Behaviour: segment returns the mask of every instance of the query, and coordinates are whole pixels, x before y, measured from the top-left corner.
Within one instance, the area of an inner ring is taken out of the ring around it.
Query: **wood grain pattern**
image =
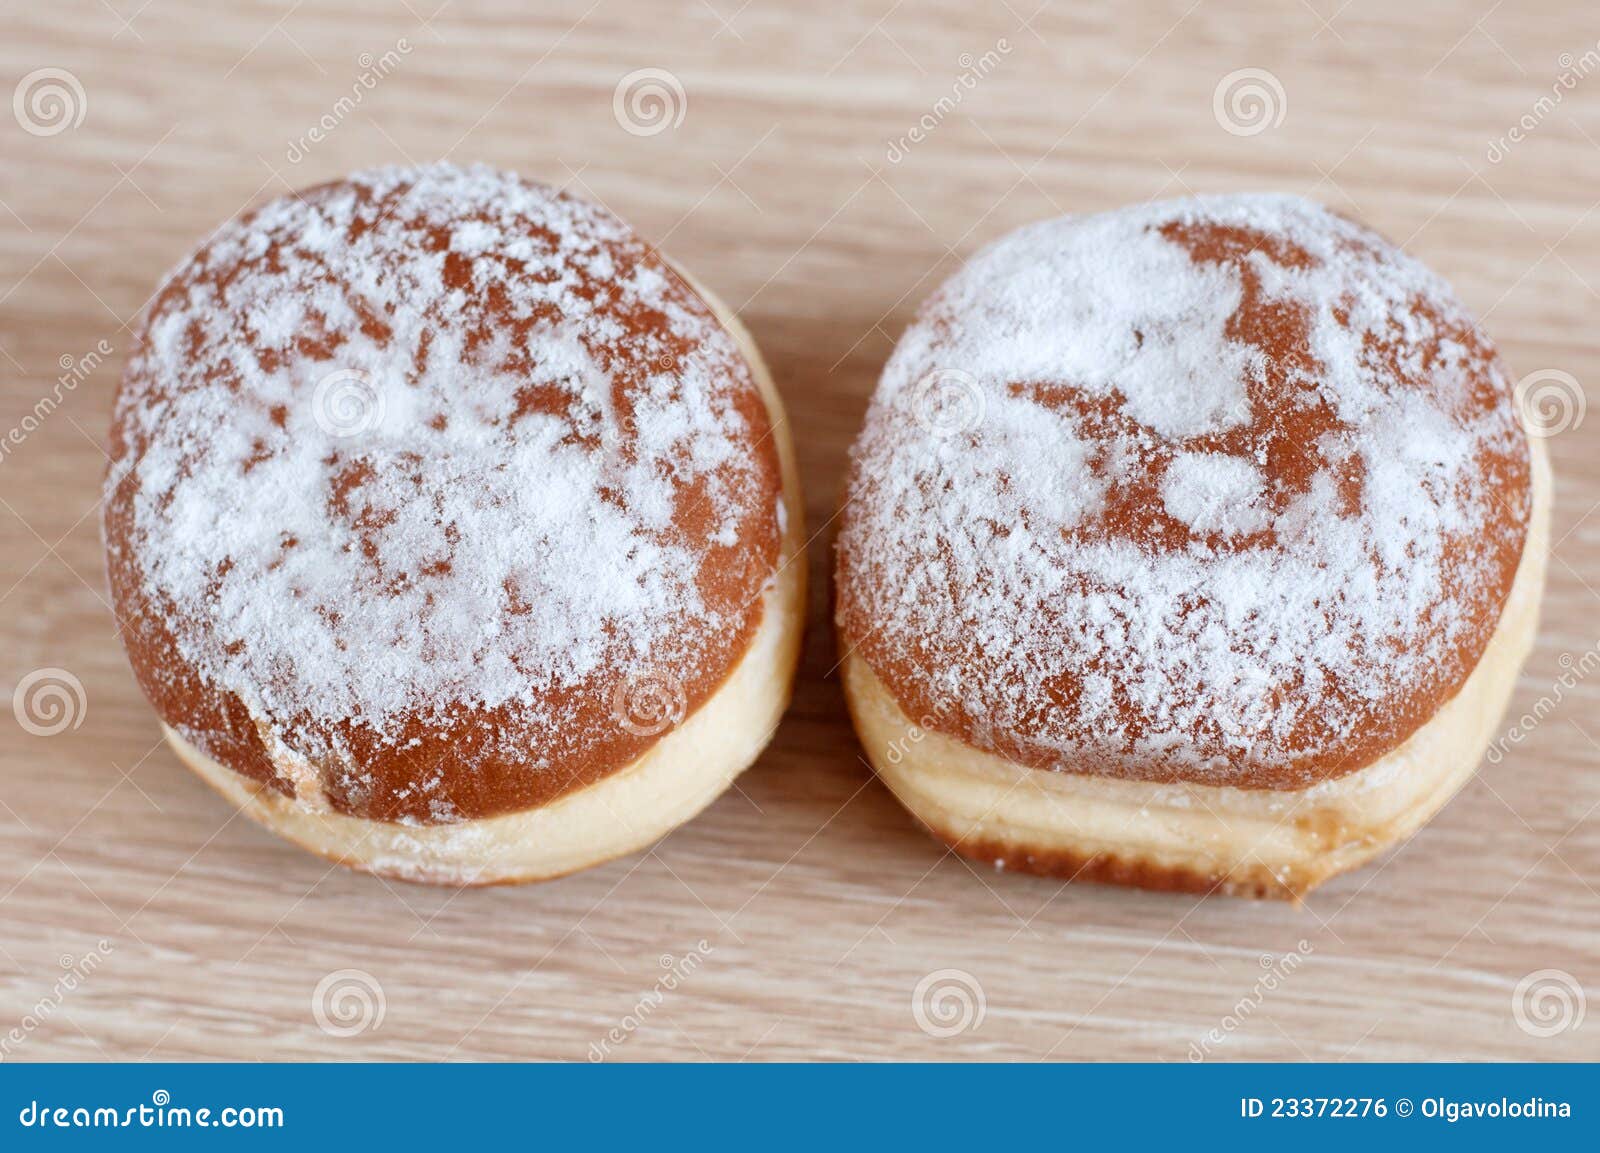
[[[1515,710],[1562,698],[1410,845],[1292,908],[1048,882],[976,871],[922,835],[864,767],[846,720],[825,621],[829,525],[847,448],[886,354],[920,299],[976,245],[1038,216],[1200,191],[1285,188],[1357,213],[1447,275],[1501,343],[1515,374],[1560,369],[1593,391],[1600,374],[1600,57],[1588,4],[1177,1],[1113,6],[948,3],[583,0],[539,7],[468,0],[205,4],[192,0],[70,0],[7,7],[0,51],[5,92],[38,68],[65,68],[83,87],[83,122],[43,136],[0,113],[0,438],[15,429],[0,455],[0,690],[45,667],[69,670],[86,691],[80,726],[46,738],[0,716],[0,1033],[5,1058],[583,1058],[614,1028],[616,1058],[1186,1058],[1211,1029],[1217,1058],[1600,1058],[1600,1021],[1541,1038],[1517,1025],[1513,993],[1526,974],[1552,968],[1600,991],[1600,675],[1600,522],[1600,417],[1551,438],[1559,492],[1545,624]],[[649,853],[542,887],[459,893],[397,886],[329,868],[237,818],[169,754],[123,660],[106,603],[96,507],[110,401],[134,316],[165,271],[213,226],[253,200],[374,163],[442,157],[514,166],[608,203],[737,308],[766,351],[795,420],[812,529],[813,625],[797,702],[772,748],[735,791]],[[685,92],[682,121],[652,136],[624,132],[612,110],[619,79],[645,67],[669,70]],[[913,990],[937,969],[961,969],[983,990],[983,1020],[949,1038],[918,1028]],[[1213,110],[1219,80],[1242,68],[1267,69],[1282,86],[1281,120],[1250,136],[1225,132]],[[352,1037],[319,1028],[312,1004],[319,980],[350,967],[381,985],[384,1016]],[[624,1019],[703,940],[706,957],[633,1028]],[[58,974],[104,939],[110,953],[79,987],[55,996]],[[113,350],[79,386],[57,390],[63,356],[81,364],[103,339]],[[1299,949],[1303,962],[1262,991],[1276,957]],[[389,51],[397,62],[368,90],[358,80]],[[1525,138],[1490,148],[1521,120]]]

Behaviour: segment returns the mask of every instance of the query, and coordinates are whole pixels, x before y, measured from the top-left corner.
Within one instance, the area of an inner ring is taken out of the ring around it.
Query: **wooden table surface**
[[[67,0],[7,5],[0,30],[0,95],[22,89],[0,122],[0,691],[25,701],[0,723],[0,1058],[574,1058],[635,1058],[1360,1059],[1600,1057],[1600,1006],[1581,1022],[1582,991],[1600,978],[1600,415],[1576,424],[1583,390],[1600,384],[1600,32],[1589,3],[1327,1],[1076,4],[590,0],[535,6],[462,0],[201,3],[197,0]],[[975,869],[923,837],[865,766],[847,723],[825,619],[831,513],[850,441],[887,353],[921,298],[981,243],[1044,216],[1204,191],[1288,189],[1360,215],[1446,275],[1500,341],[1515,377],[1532,373],[1575,406],[1550,442],[1558,479],[1554,550],[1542,633],[1514,706],[1540,715],[1409,845],[1293,907],[1055,883]],[[737,308],[767,353],[798,430],[815,578],[808,647],[793,712],[741,786],[649,852],[548,885],[474,892],[407,887],[328,867],[238,817],[168,752],[127,668],[107,607],[97,504],[109,407],[136,314],[166,270],[213,227],[251,202],[363,166],[440,157],[515,167],[607,203]]]

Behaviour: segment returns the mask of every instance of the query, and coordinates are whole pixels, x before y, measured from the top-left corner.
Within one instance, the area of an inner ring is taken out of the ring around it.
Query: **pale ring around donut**
[[[878,775],[922,824],[957,853],[1001,867],[1062,877],[1130,883],[1150,888],[1298,899],[1331,876],[1356,867],[1415,832],[1469,780],[1496,733],[1537,629],[1548,547],[1552,482],[1544,441],[1530,437],[1532,507],[1529,528],[1511,590],[1483,655],[1457,694],[1402,745],[1361,770],[1299,790],[1250,789],[1081,775],[1029,768],[934,730],[935,719],[907,717],[866,661],[852,651],[841,667],[845,692],[857,732]]]
[[[337,864],[399,880],[455,886],[502,884],[552,879],[643,849],[703,810],[755,759],[770,740],[788,703],[803,637],[806,594],[803,511],[793,444],[782,403],[760,351],[742,324],[717,298],[684,274],[739,345],[765,402],[780,465],[787,516],[776,569],[766,588],[761,623],[722,685],[698,708],[629,765],[580,790],[536,809],[433,826],[376,821],[315,808],[257,783],[211,759],[164,724],[164,736],[184,763],[245,815],[284,838]]]

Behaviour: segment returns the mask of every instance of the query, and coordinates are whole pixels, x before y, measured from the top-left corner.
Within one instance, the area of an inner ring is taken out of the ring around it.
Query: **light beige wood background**
[[[0,108],[0,434],[19,427],[62,370],[106,340],[115,352],[0,461],[0,691],[42,668],[67,669],[85,689],[76,729],[36,737],[0,710],[0,1035],[7,1058],[575,1058],[618,1028],[617,1058],[1185,1058],[1213,1027],[1217,1058],[1600,1058],[1600,1015],[1543,1038],[1516,1023],[1515,988],[1540,969],[1600,991],[1600,675],[1563,691],[1557,707],[1408,846],[1293,908],[1055,883],[975,870],[924,839],[864,766],[847,724],[824,620],[830,516],[848,444],[885,356],[919,300],[974,247],[1029,219],[1193,192],[1276,187],[1361,215],[1447,275],[1502,343],[1515,375],[1553,368],[1600,388],[1600,78],[1592,4],[1363,0],[1071,4],[588,0],[538,7],[480,0],[218,4],[199,0],[73,0],[6,6],[0,37],[0,97],[38,68],[67,69],[82,87],[83,122],[36,136]],[[125,665],[105,602],[97,503],[108,408],[135,315],[164,272],[213,226],[255,200],[369,164],[445,157],[509,165],[605,201],[738,308],[766,350],[796,423],[815,543],[813,625],[794,711],[743,786],[649,853],[543,887],[459,892],[404,887],[332,869],[239,819],[168,753]],[[1551,439],[1560,487],[1546,624],[1517,696],[1527,710],[1600,641],[1600,415]],[[650,137],[626,133],[612,113],[618,81],[643,68],[667,69],[683,86],[682,121]],[[948,968],[982,992],[983,1016],[954,1037],[928,1036],[912,1009],[918,982]],[[352,1037],[325,1032],[312,1009],[319,981],[342,968],[367,973],[384,1012]],[[1267,69],[1281,86],[1265,131],[1236,136],[1213,113],[1218,82],[1241,68]],[[702,939],[708,955],[634,1030],[625,1016]],[[104,939],[110,954],[80,987],[55,996],[58,974]],[[335,113],[371,57],[400,60],[353,109]],[[999,60],[953,109],[932,111],[986,52]],[[1275,989],[1256,991],[1269,965],[1304,940],[1303,963]],[[888,147],[927,114],[936,126],[896,164]],[[1527,115],[1535,127],[1494,163],[1489,144]],[[337,125],[295,162],[290,147],[326,114]],[[1581,78],[1543,108],[1564,70]]]

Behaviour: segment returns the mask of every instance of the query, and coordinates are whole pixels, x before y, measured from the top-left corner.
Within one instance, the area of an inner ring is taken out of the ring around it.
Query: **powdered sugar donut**
[[[762,749],[787,701],[802,629],[801,518],[790,441],[777,395],[757,352],[737,322],[606,210],[506,173],[442,166],[372,171],[271,202],[218,230],[170,279],[151,305],[117,400],[104,516],[111,584],[131,664],[181,755],[249,814],[320,853],[360,868],[421,881],[479,883],[553,876],[646,845],[711,801]]]
[[[1439,278],[1365,228],[1296,197],[1234,196],[1172,202],[1027,226],[983,250],[932,296],[891,357],[856,447],[838,547],[838,624],[851,709],[876,768],[916,814],[961,852],[1020,869],[1207,890],[1298,894],[1414,830],[1468,777],[1488,741],[1534,633],[1546,545],[1548,479],[1493,346]]]

